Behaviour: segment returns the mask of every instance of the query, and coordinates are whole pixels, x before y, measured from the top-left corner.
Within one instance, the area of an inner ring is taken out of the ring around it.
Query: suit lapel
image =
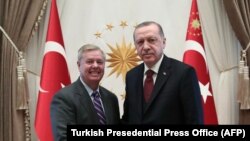
[[[95,110],[91,99],[86,89],[80,80],[79,78],[76,82],[77,86],[76,94],[77,93],[78,93],[80,97],[79,99],[81,104],[82,104],[85,109],[89,114],[91,118],[95,119],[96,123],[99,123],[98,119],[96,115],[96,111]]]
[[[145,109],[144,112],[145,113],[151,105],[154,100],[155,100],[161,89],[164,85],[169,77],[171,73],[170,68],[170,59],[164,55],[164,57],[161,64],[158,72],[157,77],[153,90],[151,97],[152,95],[152,97],[149,102],[149,103]]]
[[[102,87],[99,87],[99,89],[102,101],[103,106],[105,110],[105,113],[107,124],[109,124],[111,119],[111,113],[112,113],[111,109],[113,109],[111,103],[113,102],[111,101],[110,100],[107,93],[106,94]]]
[[[138,105],[138,107],[134,107],[139,109],[137,109],[138,113],[137,111],[138,116],[140,119],[140,120],[142,119],[143,109],[143,97],[144,99],[143,92],[143,84],[144,68],[144,64],[141,64],[138,69],[137,81],[136,82],[138,90],[136,94],[135,93],[136,97],[135,97],[137,102],[139,103],[135,105]]]

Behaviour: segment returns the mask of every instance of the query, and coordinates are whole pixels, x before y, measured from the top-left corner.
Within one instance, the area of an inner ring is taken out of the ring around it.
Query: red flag
[[[195,68],[199,80],[199,84],[203,100],[204,122],[206,124],[218,124],[217,116],[214,102],[212,89],[210,79],[208,68],[203,40],[202,33],[197,4],[197,0],[193,0],[191,9],[186,38],[186,44],[183,58],[183,62],[192,66]]]
[[[56,92],[63,87],[70,84],[70,78],[67,65],[63,39],[62,34],[58,13],[57,9],[56,0],[52,0],[48,28],[46,41],[43,61],[43,65],[41,75],[39,94],[38,99],[36,112],[35,125],[36,132],[40,141],[53,141],[52,129],[50,117],[50,104],[53,97]]]

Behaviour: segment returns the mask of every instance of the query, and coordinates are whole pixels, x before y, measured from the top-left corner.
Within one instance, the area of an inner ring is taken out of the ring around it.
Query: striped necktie
[[[96,91],[95,90],[92,94],[93,100],[93,104],[95,109],[97,113],[97,115],[99,119],[100,124],[105,125],[106,123],[106,117],[102,106],[101,101],[100,94]]]

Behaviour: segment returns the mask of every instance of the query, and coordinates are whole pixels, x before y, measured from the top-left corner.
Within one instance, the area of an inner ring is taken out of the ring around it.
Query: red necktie
[[[149,69],[150,70],[147,70],[146,74],[146,78],[144,84],[144,98],[145,102],[148,102],[151,96],[153,90],[154,84],[153,77],[154,71],[153,71]]]

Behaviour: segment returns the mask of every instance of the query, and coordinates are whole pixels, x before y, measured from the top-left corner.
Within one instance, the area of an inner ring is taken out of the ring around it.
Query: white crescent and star
[[[66,54],[64,49],[62,45],[54,41],[47,41],[45,44],[44,57],[47,53],[52,52],[56,52],[62,55],[66,61]],[[43,93],[47,93],[50,92],[44,89],[40,86],[39,89],[40,92]],[[60,83],[62,88],[66,86],[62,83]]]
[[[204,49],[199,42],[192,40],[188,40],[186,41],[186,45],[184,51],[185,52],[191,50],[195,51],[201,54],[205,61],[206,67],[207,68],[207,72],[208,72],[208,68],[207,61]],[[212,94],[209,90],[209,82],[206,84],[205,85],[203,84],[199,81],[199,84],[202,97],[204,101],[205,104],[208,96],[212,96]]]
[[[205,85],[203,84],[199,81],[199,84],[201,92],[202,98],[203,96],[204,103],[206,103],[207,97],[208,96],[212,96],[212,94],[209,89],[209,82],[206,84]]]
[[[65,58],[66,58],[66,54],[63,46],[60,44],[54,41],[47,41],[45,45],[44,56],[48,53],[51,52],[56,52],[60,54]]]
[[[206,66],[207,70],[208,73],[208,69],[207,62],[205,52],[202,46],[201,47],[201,43],[200,45],[197,41],[191,40],[187,40],[185,44],[186,44],[184,50],[184,52],[191,50],[198,52],[201,54],[205,61]]]

